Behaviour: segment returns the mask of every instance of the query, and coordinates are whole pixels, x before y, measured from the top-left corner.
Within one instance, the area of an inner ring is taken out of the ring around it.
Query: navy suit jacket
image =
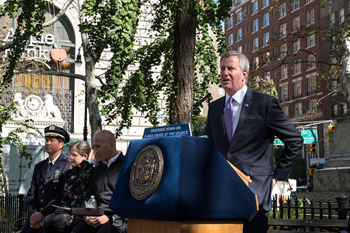
[[[53,165],[48,172],[48,168],[49,158],[40,162],[35,166],[32,178],[31,185],[27,195],[28,213],[28,218],[34,213],[40,211],[45,217],[49,214],[54,212],[56,208],[51,206],[54,204],[59,205],[62,198],[64,184],[66,171],[70,169],[71,163],[63,154],[60,154],[54,165]]]
[[[282,111],[276,98],[262,93],[254,92],[248,88],[242,104],[242,108],[238,124],[230,144],[229,143],[226,135],[223,116],[223,111],[225,103],[225,96],[211,103],[209,109],[205,133],[209,139],[218,149],[226,159],[227,159],[240,170],[251,178],[252,182],[249,186],[253,193],[257,194],[260,209],[269,210],[272,206],[271,200],[272,182],[273,178],[280,181],[287,181],[293,165],[303,146],[303,140],[299,132]],[[284,151],[274,171],[273,170],[273,143],[275,135],[283,141],[285,145]]]

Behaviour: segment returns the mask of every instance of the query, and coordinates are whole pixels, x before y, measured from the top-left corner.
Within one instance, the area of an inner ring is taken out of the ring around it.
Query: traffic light
[[[309,176],[313,176],[313,172],[317,170],[317,168],[309,168],[305,170],[307,170],[306,174],[307,173]]]
[[[316,147],[315,149],[316,145],[317,144],[313,143],[311,144],[310,145],[310,153],[312,154],[316,152]]]
[[[330,125],[328,127],[328,142],[330,140],[330,136],[329,136],[332,131],[333,133],[333,131],[335,127],[336,126]]]

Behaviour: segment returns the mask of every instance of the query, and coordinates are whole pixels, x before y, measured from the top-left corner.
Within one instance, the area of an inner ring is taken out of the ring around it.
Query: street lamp
[[[84,139],[82,140],[87,141],[87,89],[86,80],[85,82],[85,102],[84,117],[84,121],[83,136]]]
[[[78,67],[80,67],[82,63],[82,57],[80,52],[81,46],[80,46],[78,50],[78,53],[76,57],[76,61],[75,62]]]

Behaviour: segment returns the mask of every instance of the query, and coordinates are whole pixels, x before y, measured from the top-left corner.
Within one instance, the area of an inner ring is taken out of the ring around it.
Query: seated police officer
[[[27,195],[28,213],[28,218],[21,232],[28,233],[45,232],[42,226],[42,219],[49,214],[54,212],[56,208],[51,205],[54,204],[58,205],[62,198],[62,193],[64,182],[64,176],[66,172],[71,166],[71,162],[61,153],[64,143],[69,142],[70,138],[69,134],[62,128],[54,125],[52,125],[44,129],[45,137],[45,150],[50,157],[36,164],[33,174],[30,188]]]

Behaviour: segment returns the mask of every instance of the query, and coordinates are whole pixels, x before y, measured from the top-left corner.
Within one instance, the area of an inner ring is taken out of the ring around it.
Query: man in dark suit
[[[103,208],[104,212],[103,216],[84,216],[84,221],[80,222],[73,230],[72,233],[126,233],[127,229],[127,225],[126,220],[121,218],[112,211],[109,207],[109,203],[112,196],[117,179],[124,159],[123,153],[121,151],[117,151],[116,146],[116,141],[113,133],[107,130],[102,130],[94,135],[92,142],[95,154],[100,160],[99,164],[91,171],[90,181],[87,193],[87,198],[90,198],[91,194],[95,196],[98,208]]]
[[[64,178],[66,171],[71,167],[71,162],[61,153],[64,143],[69,142],[70,138],[69,134],[62,128],[54,125],[52,125],[44,129],[45,137],[45,149],[49,156],[47,159],[40,162],[35,166],[33,174],[30,188],[27,195],[28,211],[28,219],[24,225],[22,232],[26,233],[33,232],[45,232],[43,228],[41,227],[43,218],[49,214],[54,212],[56,208],[51,205],[54,204],[58,205],[62,198],[62,193],[64,182]]]
[[[277,100],[272,96],[255,92],[250,89],[245,85],[249,70],[249,62],[245,55],[234,51],[230,51],[221,55],[220,64],[220,74],[221,84],[227,95],[210,104],[209,108],[206,128],[205,133],[226,159],[234,165],[245,174],[251,178],[252,182],[249,186],[253,193],[258,194],[259,210],[251,222],[246,221],[244,224],[244,233],[258,233],[267,231],[267,211],[272,208],[271,197],[271,192],[277,181],[288,181],[288,177],[293,165],[303,146],[303,140],[299,132],[282,111]],[[274,171],[273,170],[273,143],[275,135],[285,143],[284,151]]]

